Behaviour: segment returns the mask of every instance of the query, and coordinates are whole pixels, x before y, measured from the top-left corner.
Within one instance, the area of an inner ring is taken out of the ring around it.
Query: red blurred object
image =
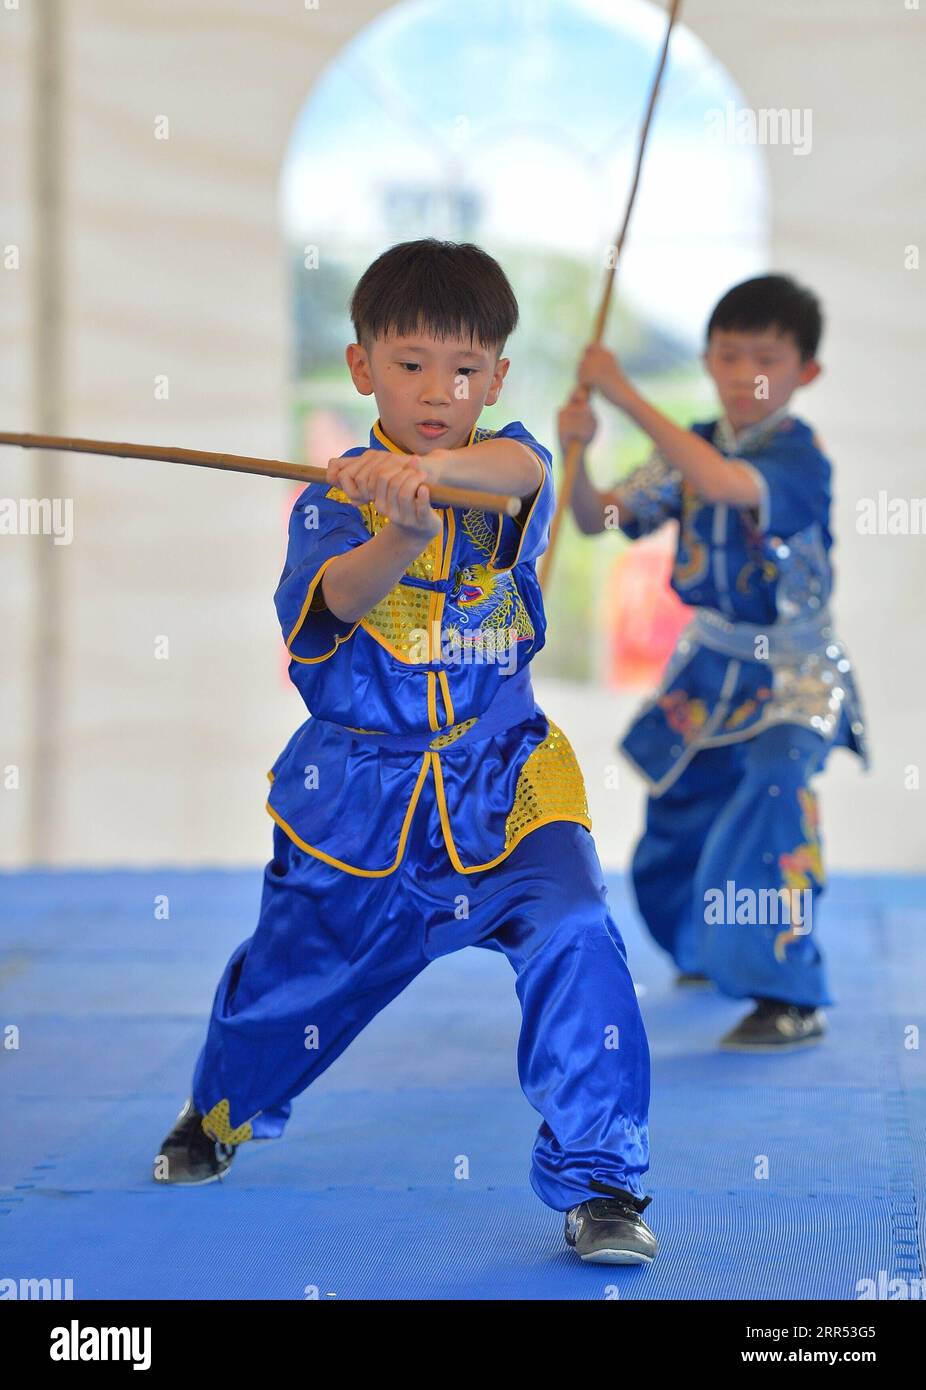
[[[692,609],[680,600],[669,585],[675,552],[676,530],[669,526],[657,535],[636,542],[617,559],[607,580],[606,611],[607,654],[605,665],[605,681],[609,687],[640,687],[650,689],[657,686],[680,632],[692,618]]]

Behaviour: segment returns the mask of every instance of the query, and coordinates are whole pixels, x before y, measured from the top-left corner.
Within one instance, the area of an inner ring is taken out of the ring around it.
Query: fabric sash
[[[731,658],[747,661],[763,660],[773,664],[794,664],[803,657],[835,641],[831,614],[825,608],[810,618],[772,622],[765,625],[730,621],[712,609],[697,607],[694,618],[682,635]],[[757,644],[760,639],[767,644],[764,656],[757,657]]]
[[[317,719],[313,721],[342,736],[355,739],[371,747],[376,746],[392,751],[412,751],[439,750],[445,747],[456,747],[481,741],[533,717],[538,712],[532,688],[529,665],[525,666],[513,676],[499,677],[501,687],[487,709],[475,719],[459,721],[450,727],[413,734],[370,733],[329,721]]]

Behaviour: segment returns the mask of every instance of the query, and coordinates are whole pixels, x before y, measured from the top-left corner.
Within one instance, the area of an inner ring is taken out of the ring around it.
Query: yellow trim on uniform
[[[420,663],[410,661],[408,654],[400,651],[391,645],[384,635],[364,618],[360,620],[360,625],[370,638],[374,640],[396,659],[407,665],[415,666]]]
[[[267,801],[265,809],[280,827],[295,844],[304,851],[341,870],[357,876],[374,878],[387,876],[395,871],[402,859],[407,841],[411,820],[428,773],[430,754],[424,753],[417,780],[404,818],[395,860],[389,868],[377,870],[362,869],[348,864],[304,842]]]
[[[448,855],[455,870],[464,875],[491,869],[504,860],[528,834],[546,824],[565,821],[581,824],[591,831],[591,820],[587,817],[562,814],[550,814],[526,826],[500,854],[486,863],[465,867],[460,860],[451,831],[442,776],[439,752],[425,752],[415,786],[404,819],[395,860],[388,868],[380,870],[362,869],[348,864],[310,845],[299,837],[267,801],[265,808],[273,819],[294,843],[304,851],[341,870],[360,877],[386,877],[397,869],[403,856],[412,817],[420,796],[429,767],[433,770],[438,811]],[[273,773],[267,772],[268,778],[273,781]]]
[[[436,705],[436,682],[433,672],[428,672],[426,681],[428,718],[431,731],[437,731],[440,726]],[[435,601],[439,596],[433,589],[428,596],[427,631],[427,659],[430,664],[434,659],[434,637]],[[441,508],[441,529],[438,536],[437,554],[432,573],[436,581],[442,578],[445,557],[444,542],[444,521],[445,511]]]
[[[348,633],[343,636],[336,634],[334,645],[330,650],[316,657],[301,657],[292,652],[291,645],[301,629],[308,614],[315,592],[326,569],[338,556],[334,555],[329,557],[320,567],[309,584],[307,595],[296,623],[286,639],[286,647],[292,659],[301,664],[315,664],[332,656],[341,645],[348,641],[361,623],[360,618],[355,622]]]
[[[373,424],[373,432],[376,438],[391,452],[400,453],[404,452],[387,437],[381,427],[379,419]]]
[[[439,567],[438,579],[449,579],[450,566],[455,538],[455,520],[452,508],[447,510],[447,541],[446,552],[442,555]],[[446,597],[442,592],[439,596],[443,603]]]
[[[528,834],[546,824],[565,821],[581,824],[591,831],[591,823],[588,817],[560,814],[551,814],[536,821],[525,827],[501,853],[492,860],[482,864],[466,867],[462,864],[453,839],[445,796],[439,752],[431,752],[428,756],[432,759],[436,796],[441,824],[448,855],[455,870],[462,874],[470,874],[493,868],[509,856],[517,846]]]
[[[437,676],[446,713],[446,724],[444,727],[450,728],[455,723],[454,709],[450,693],[448,677],[445,671],[439,669]]]
[[[201,1119],[201,1129],[209,1138],[232,1146],[236,1146],[253,1138],[253,1130],[251,1120],[233,1129],[230,1124],[230,1103],[228,1098],[223,1098]]]
[[[378,418],[372,428],[375,436],[386,448],[392,452],[399,453],[406,453],[410,451],[402,449],[397,445],[387,436],[382,428],[380,420]],[[469,437],[464,445],[454,447],[469,447],[473,441],[473,437],[476,432],[477,427],[475,424],[471,429]]]
[[[436,696],[436,678],[434,672],[428,671],[426,675],[427,709],[429,727],[432,732],[437,732],[441,726],[437,715]]]
[[[453,509],[446,509],[447,532],[446,545],[441,554],[437,570],[437,576],[440,581],[449,579],[455,540],[455,530],[456,524]],[[455,721],[453,703],[450,695],[449,682],[446,672],[439,669],[437,676],[440,686],[446,720],[442,727],[447,728],[451,727]],[[437,654],[437,660],[441,659],[443,650],[442,625],[447,594],[441,591],[434,595],[437,601],[434,621],[437,626],[440,648]]]
[[[429,663],[434,661],[434,634],[435,612],[437,594],[432,589],[428,596],[428,608],[426,628],[427,636],[427,659]]]
[[[429,644],[429,654],[431,661],[442,661],[443,647],[442,623],[446,601],[446,593],[439,591],[432,594],[434,602],[430,609],[429,632],[432,638],[436,629],[438,642],[437,654]],[[455,540],[455,521],[453,508],[445,510],[447,527],[446,544],[444,545],[442,532],[442,548],[437,567],[437,580],[446,580],[449,576]],[[444,721],[432,724],[432,729],[449,728],[454,722],[453,704],[450,696],[448,679],[445,671],[441,670],[437,672],[444,709]]]

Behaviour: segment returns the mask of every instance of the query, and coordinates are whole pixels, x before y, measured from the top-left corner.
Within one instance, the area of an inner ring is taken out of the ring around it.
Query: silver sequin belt
[[[795,662],[810,653],[835,642],[832,616],[826,608],[808,618],[796,620],[781,620],[763,625],[730,621],[711,608],[697,607],[693,620],[685,630],[683,636],[732,658],[747,661],[763,660],[774,664]]]

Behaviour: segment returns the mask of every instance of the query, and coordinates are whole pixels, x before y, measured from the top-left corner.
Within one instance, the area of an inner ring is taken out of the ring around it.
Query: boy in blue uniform
[[[585,1260],[649,1263],[657,1245],[641,1214],[650,1201],[640,1186],[648,1164],[649,1051],[621,936],[609,913],[580,771],[567,739],[534,702],[528,665],[544,644],[545,618],[534,564],[546,545],[553,504],[552,455],[517,421],[495,431],[477,426],[482,408],[497,401],[510,361],[499,356],[517,321],[517,303],[501,267],[477,247],[428,240],[391,247],[362,276],[350,304],[357,340],[346,351],[353,382],[379,409],[369,442],[328,463],[328,481],[309,485],[295,502],[276,608],[291,659],[290,674],[313,715],[296,731],[269,774],[274,846],[255,935],[234,952],[220,981],[188,1102],[155,1162],[155,1179],[177,1183],[207,1182],[224,1174],[239,1143],[281,1135],[295,1097],[329,1066],[364,1026],[434,958],[472,944],[502,951],[515,969],[523,1019],[517,1063],[523,1091],[542,1116],[529,1177],[537,1196],[566,1216],[566,1239]],[[431,508],[428,486],[437,482],[523,497],[518,519],[474,509]]]
[[[658,691],[644,706],[620,746],[649,784],[646,825],[633,857],[632,878],[640,913],[653,937],[675,960],[681,985],[713,981],[723,993],[756,1001],[753,1009],[720,1043],[730,1050],[781,1051],[820,1040],[826,1028],[821,1006],[831,1003],[812,913],[824,886],[817,799],[810,782],[833,746],[847,746],[867,762],[862,711],[846,650],[836,636],[830,611],[830,464],[812,430],[789,412],[791,394],[817,377],[822,318],[816,298],[788,277],[764,275],[728,291],[710,316],[704,360],[724,408],[722,418],[681,430],[636,393],[612,354],[597,344],[586,349],[578,387],[558,417],[562,446],[577,438],[588,445],[597,425],[586,396],[596,388],[648,433],[655,447],[649,460],[609,492],[595,489],[581,462],[571,505],[578,524],[589,535],[615,522],[633,539],[675,518],[679,529],[671,586],[695,614],[677,642]]]

